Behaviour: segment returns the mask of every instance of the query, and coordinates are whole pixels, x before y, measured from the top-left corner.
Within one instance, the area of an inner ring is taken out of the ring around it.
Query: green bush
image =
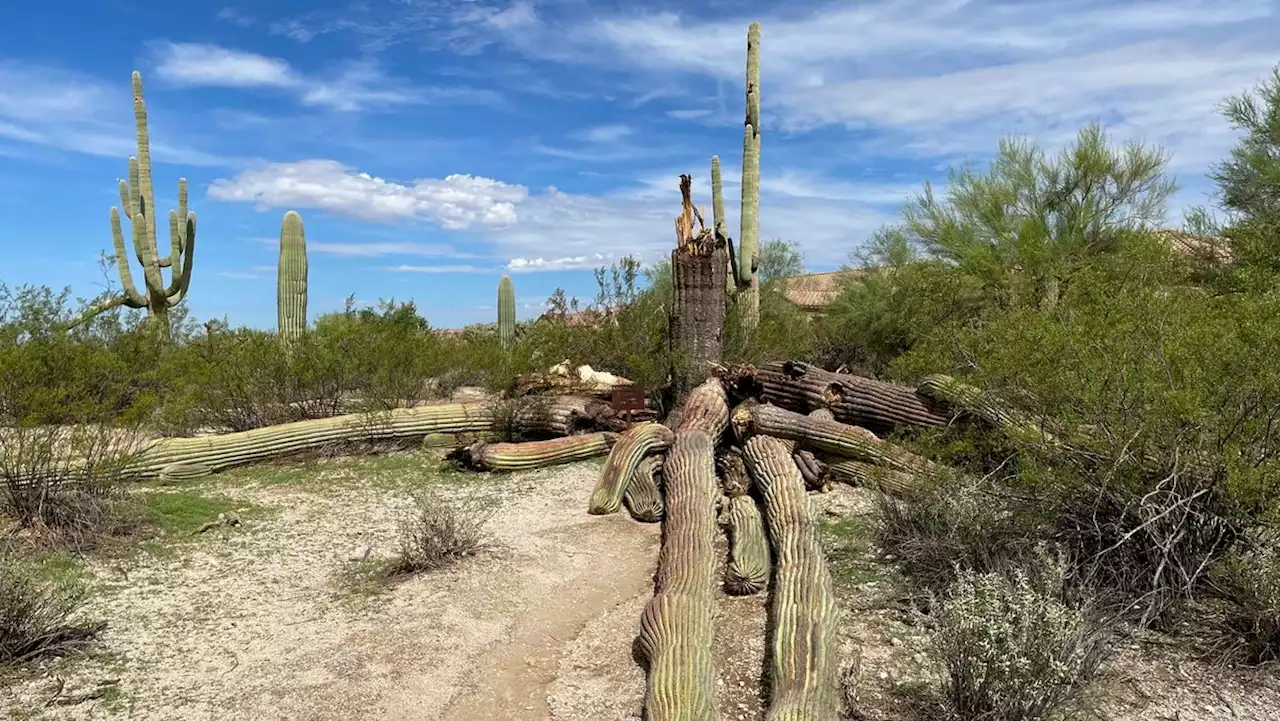
[[[1220,660],[1230,663],[1249,665],[1269,665],[1280,663],[1280,549],[1274,537],[1247,550],[1234,552],[1220,562],[1210,573],[1210,582],[1215,596],[1223,602],[1210,615],[1210,630],[1215,633],[1213,648]]]
[[[88,599],[84,587],[68,581],[59,582],[42,579],[31,564],[7,553],[0,560],[0,664],[14,666],[28,663],[42,657],[61,655],[81,647],[90,640],[103,628],[103,624],[84,624],[75,619]]]

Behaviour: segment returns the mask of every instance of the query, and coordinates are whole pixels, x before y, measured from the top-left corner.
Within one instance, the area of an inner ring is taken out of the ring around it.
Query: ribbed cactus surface
[[[930,473],[937,469],[932,462],[901,447],[882,440],[866,429],[803,415],[768,404],[745,402],[734,410],[734,425],[749,429],[750,433],[772,436],[778,439],[797,442],[807,448],[847,458],[866,461],[911,473]]]
[[[654,422],[643,422],[635,425],[622,433],[613,447],[588,504],[588,514],[603,515],[615,513],[620,509],[627,488],[642,460],[647,456],[668,449],[675,438],[672,431],[661,424]]]
[[[132,73],[132,84],[137,154],[128,161],[128,180],[119,180],[119,192],[124,213],[131,223],[133,253],[142,267],[144,284],[142,291],[134,284],[119,210],[113,207],[109,213],[115,260],[122,287],[121,294],[92,306],[74,320],[73,326],[117,306],[147,310],[148,320],[157,325],[166,337],[169,332],[168,311],[184,299],[189,288],[194,255],[197,216],[187,208],[188,192],[185,178],[180,178],[178,184],[178,210],[169,212],[170,251],[162,257],[158,245],[156,209],[152,180],[147,112],[140,72]],[[165,285],[162,268],[171,268],[171,281]]]
[[[715,721],[716,676],[712,653],[715,570],[716,500],[720,494],[715,472],[713,436],[702,430],[685,430],[678,432],[663,468],[667,507],[663,543],[659,556],[654,595],[642,614],[638,648],[648,667],[643,717],[649,721]]]
[[[607,454],[617,438],[617,434],[610,432],[598,432],[543,440],[512,443],[483,443],[474,445],[469,451],[471,463],[476,468],[488,471],[518,471],[585,460]]]
[[[981,389],[964,383],[948,375],[936,374],[923,378],[917,388],[918,393],[946,404],[954,409],[979,418],[1013,438],[1030,443],[1055,443],[1055,438],[1031,419],[1013,409],[1007,407]]]
[[[702,383],[689,392],[681,406],[679,419],[674,427],[677,434],[685,430],[700,430],[707,433],[716,441],[728,427],[730,414],[727,402],[727,395],[723,385],[718,379],[712,378]]]
[[[922,488],[925,483],[911,474],[860,461],[845,459],[835,459],[825,465],[823,471],[823,478],[828,480],[853,486],[867,488],[891,494],[901,494]]]
[[[277,304],[278,316],[278,331],[281,338],[294,339],[303,334],[307,325],[308,279],[308,263],[303,223],[299,213],[289,210],[283,217],[279,243]]]
[[[633,473],[623,498],[623,502],[634,520],[645,522],[660,522],[664,516],[665,506],[658,480],[663,462],[662,456],[652,455],[643,459]]]
[[[499,282],[498,291],[498,333],[500,342],[503,348],[509,350],[514,344],[516,320],[516,306],[514,285],[510,277],[504,275]]]
[[[754,328],[759,319],[759,289],[757,271],[759,248],[758,223],[761,134],[759,57],[760,27],[759,22],[752,22],[748,30],[746,84],[746,109],[744,122],[740,228],[738,254],[739,274],[742,283],[738,301],[744,324]]]
[[[831,721],[839,714],[839,664],[836,631],[838,618],[831,576],[826,564],[819,533],[800,474],[782,440],[766,436],[753,436],[745,442],[744,453],[748,470],[763,496],[767,523],[777,565],[769,611],[772,631],[769,675],[770,701],[766,714],[766,721]]]
[[[726,566],[724,585],[725,591],[732,595],[750,595],[764,590],[768,582],[770,570],[770,553],[762,517],[755,500],[749,495],[725,496],[723,516],[729,542],[729,560]]]

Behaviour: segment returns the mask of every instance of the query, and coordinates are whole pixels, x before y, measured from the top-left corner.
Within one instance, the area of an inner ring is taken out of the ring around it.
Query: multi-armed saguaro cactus
[[[130,221],[134,254],[144,270],[145,292],[140,292],[133,282],[118,208],[111,208],[111,224],[115,260],[123,288],[121,294],[93,306],[70,325],[76,325],[114,307],[147,308],[149,320],[158,325],[166,336],[169,330],[168,311],[182,301],[188,290],[193,260],[197,217],[187,209],[187,187],[185,178],[180,178],[178,185],[178,210],[169,212],[170,253],[160,257],[157,239],[155,202],[152,182],[147,114],[140,74],[135,70],[132,75],[133,104],[136,129],[137,156],[129,158],[128,179],[119,181],[119,191],[124,210]],[[171,282],[165,285],[161,272],[162,268],[171,268]]]
[[[307,308],[308,294],[307,283],[308,267],[304,229],[301,217],[297,212],[290,210],[284,216],[281,229],[278,266],[278,333],[284,339],[295,339],[305,331],[307,321]]]
[[[516,319],[515,296],[514,286],[509,276],[504,275],[501,279],[498,288],[498,332],[501,345],[506,349],[510,349],[514,340]]]
[[[759,66],[760,25],[757,21],[749,26],[747,48],[746,103],[743,144],[740,231],[738,254],[739,304],[743,323],[748,327],[754,327],[758,322],[759,309],[758,254],[759,161],[761,144]]]

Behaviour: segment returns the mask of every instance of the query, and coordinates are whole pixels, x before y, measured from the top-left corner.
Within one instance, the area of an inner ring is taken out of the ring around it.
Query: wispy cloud
[[[342,257],[377,257],[398,255],[436,257],[466,258],[475,256],[462,253],[451,245],[404,242],[355,242],[339,243],[329,242],[308,242],[307,247],[309,252],[334,255]]]
[[[507,269],[511,272],[517,272],[572,270],[596,268],[612,262],[616,257],[613,253],[607,254],[594,253],[589,256],[582,256],[564,257],[548,259],[541,257],[531,259],[521,258],[514,258],[508,262]]]
[[[500,102],[500,97],[492,90],[458,87],[417,86],[385,74],[376,59],[368,57],[342,64],[334,71],[322,76],[307,75],[297,70],[287,60],[210,44],[162,42],[152,45],[153,62],[160,78],[176,85],[241,88],[270,88],[293,92],[305,106],[320,106],[342,111],[351,111],[440,102],[493,104]]]
[[[394,266],[383,267],[381,270],[393,272],[438,274],[455,273],[492,273],[493,269],[473,265],[459,264],[435,265],[418,265],[403,264]]]

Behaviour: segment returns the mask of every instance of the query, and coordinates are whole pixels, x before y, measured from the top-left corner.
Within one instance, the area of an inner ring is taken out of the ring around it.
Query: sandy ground
[[[474,719],[639,720],[645,679],[631,654],[640,614],[650,594],[659,541],[658,525],[635,523],[623,513],[600,518],[584,513],[600,465],[581,464],[446,486],[449,492],[491,499],[495,514],[487,524],[492,548],[450,570],[416,577],[377,595],[353,595],[342,581],[353,549],[368,545],[375,557],[395,552],[397,523],[408,504],[407,491],[363,482],[335,461],[342,484],[220,486],[216,476],[203,487],[276,513],[247,517],[243,527],[207,534],[174,555],[140,555],[126,563],[96,566],[99,592],[88,613],[110,623],[91,657],[58,663],[0,689],[0,719],[69,719],[350,721],[362,719],[466,721]],[[1280,687],[1274,675],[1211,670],[1184,658],[1122,648],[1102,684],[1110,719],[1280,719]],[[862,659],[858,676],[860,719],[905,719],[894,692],[902,683],[929,677],[926,634],[883,601],[889,572],[840,588],[845,657]],[[744,598],[721,597],[715,613],[719,719],[763,720],[765,703],[760,694],[767,594]],[[843,487],[813,497],[816,511],[831,519],[867,517],[871,509],[868,492]],[[85,693],[107,680],[119,691],[69,706],[48,701]],[[875,548],[866,551],[868,566],[874,566]]]

